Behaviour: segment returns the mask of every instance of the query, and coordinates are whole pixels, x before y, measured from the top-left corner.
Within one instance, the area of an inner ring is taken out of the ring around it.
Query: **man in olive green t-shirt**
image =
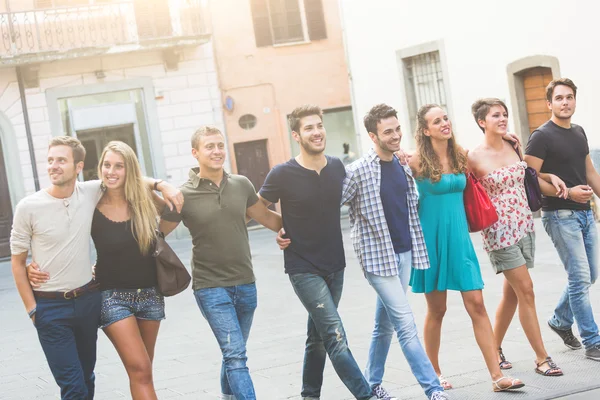
[[[190,169],[189,179],[181,188],[184,198],[184,204],[180,214],[169,213],[162,216],[160,226],[163,233],[168,234],[182,221],[190,231],[193,245],[192,270],[194,295],[202,313],[208,322],[218,342],[223,355],[221,374],[222,399],[257,399],[246,363],[246,346],[257,301],[257,297],[246,224],[247,216],[276,232],[282,227],[281,216],[270,210],[259,200],[252,183],[245,177],[224,172],[223,165],[226,156],[224,136],[217,128],[203,126],[192,135],[192,154],[198,161],[199,167]]]

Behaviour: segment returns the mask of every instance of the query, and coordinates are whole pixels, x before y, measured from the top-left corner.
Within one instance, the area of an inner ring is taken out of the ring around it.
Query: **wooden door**
[[[8,187],[7,172],[1,142],[0,144],[0,258],[10,256],[10,249],[9,242],[13,216],[10,195]]]
[[[248,142],[238,143],[234,144],[234,147],[238,174],[246,176],[253,184],[257,192],[259,191],[263,184],[270,169],[267,148],[267,140],[259,140]]]
[[[552,73],[550,68],[540,67],[527,70],[523,75],[523,82],[525,93],[528,121],[529,133],[531,133],[544,123],[550,119],[551,113],[547,106],[546,95],[546,88],[552,79]]]

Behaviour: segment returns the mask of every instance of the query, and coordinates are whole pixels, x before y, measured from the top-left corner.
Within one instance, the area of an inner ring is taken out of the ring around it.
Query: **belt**
[[[34,291],[34,295],[37,297],[51,299],[68,299],[66,300],[74,299],[88,292],[92,292],[98,290],[99,284],[94,279],[85,285],[67,292],[56,292],[38,291]]]

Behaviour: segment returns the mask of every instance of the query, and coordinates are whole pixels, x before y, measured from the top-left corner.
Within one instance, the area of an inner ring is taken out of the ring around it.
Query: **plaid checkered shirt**
[[[351,236],[354,248],[363,270],[379,276],[391,276],[398,275],[398,266],[380,195],[381,175],[380,158],[372,148],[368,154],[347,166],[342,195],[342,203],[350,206],[349,214],[352,227]],[[408,183],[408,190],[407,195],[412,248],[412,267],[416,269],[426,269],[430,267],[428,255],[418,214],[418,194],[415,182],[410,169],[407,165],[403,165]]]

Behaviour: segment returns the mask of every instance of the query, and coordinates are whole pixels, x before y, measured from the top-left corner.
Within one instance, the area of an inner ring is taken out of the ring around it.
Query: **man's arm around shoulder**
[[[247,218],[248,217],[255,220],[259,223],[273,231],[278,232],[282,227],[282,222],[281,215],[269,209],[268,207],[272,203],[257,194],[259,200],[254,204],[246,209]]]

